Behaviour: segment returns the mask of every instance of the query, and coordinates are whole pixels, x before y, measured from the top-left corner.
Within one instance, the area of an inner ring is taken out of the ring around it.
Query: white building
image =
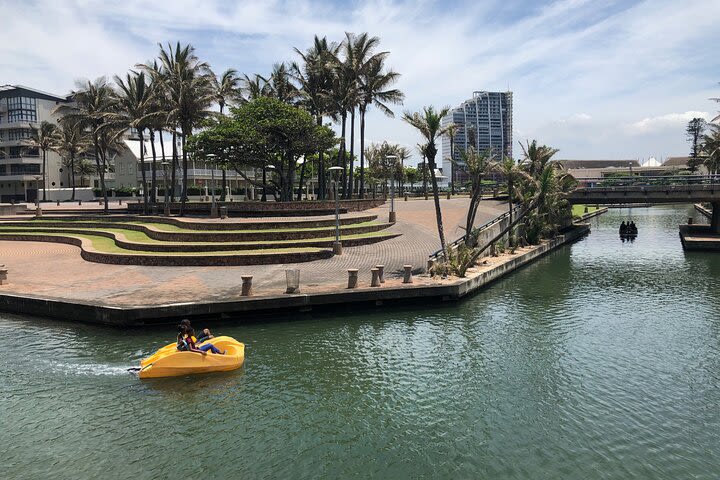
[[[43,189],[42,168],[42,154],[37,148],[31,147],[32,129],[39,128],[41,121],[57,122],[57,117],[51,113],[60,104],[69,103],[68,98],[43,92],[19,85],[0,85],[0,202],[21,201],[34,201],[38,191]],[[46,175],[47,188],[56,188],[67,187],[67,174],[63,169],[61,156],[49,150],[46,155],[47,162]]]

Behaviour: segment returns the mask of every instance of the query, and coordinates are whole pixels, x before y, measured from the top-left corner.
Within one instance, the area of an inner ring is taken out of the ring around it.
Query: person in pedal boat
[[[184,320],[179,326],[178,340],[177,345],[178,350],[183,351],[187,351],[206,354],[209,349],[214,354],[225,354],[225,351],[221,351],[211,343],[207,343],[199,347],[196,346],[196,341],[194,329],[189,325],[189,321]]]

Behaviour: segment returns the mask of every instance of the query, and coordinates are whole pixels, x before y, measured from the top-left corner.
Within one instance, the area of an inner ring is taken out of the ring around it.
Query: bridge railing
[[[637,187],[650,186],[689,185],[707,185],[720,184],[720,175],[673,175],[671,176],[628,176],[612,177],[590,178],[575,178],[578,182],[577,188],[582,189],[639,186]]]

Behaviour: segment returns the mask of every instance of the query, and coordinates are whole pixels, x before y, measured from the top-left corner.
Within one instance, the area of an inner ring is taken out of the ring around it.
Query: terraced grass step
[[[45,233],[95,235],[113,239],[117,246],[126,250],[154,252],[206,252],[242,250],[267,250],[279,248],[332,248],[335,236],[303,240],[288,240],[272,242],[191,242],[174,243],[161,241],[150,238],[145,233],[121,228],[60,228],[48,226],[8,226],[0,224],[0,232],[21,234],[26,233],[36,234]],[[342,241],[345,247],[351,247],[375,243],[394,238],[401,234],[395,233],[370,232],[365,233],[343,236]]]
[[[249,222],[217,222],[197,221],[160,216],[115,215],[79,216],[59,216],[45,214],[42,219],[30,220],[42,222],[48,221],[59,222],[83,222],[94,221],[106,223],[111,222],[159,225],[158,224],[174,226],[182,230],[220,231],[243,231],[289,229],[303,229],[335,226],[335,218],[296,220],[280,220]],[[340,217],[340,225],[350,225],[371,222],[377,219],[377,215],[356,215],[352,216]]]
[[[325,226],[299,229],[287,228],[259,230],[233,230],[229,231],[213,230],[199,231],[186,229],[164,223],[111,222],[95,220],[86,221],[54,220],[37,219],[29,221],[0,221],[0,226],[14,226],[23,227],[40,226],[62,228],[77,228],[114,229],[119,228],[141,232],[156,240],[170,242],[242,242],[295,240],[331,237],[335,231],[334,226],[329,227]],[[374,232],[388,228],[394,224],[370,221],[361,223],[340,226],[342,236]]]
[[[88,261],[110,264],[168,266],[217,266],[298,263],[333,257],[332,250],[305,247],[233,251],[218,251],[201,253],[193,252],[139,252],[119,247],[111,237],[84,233],[59,233],[55,232],[19,233],[2,231],[0,235],[0,240],[35,241],[70,244],[80,247],[81,257]]]

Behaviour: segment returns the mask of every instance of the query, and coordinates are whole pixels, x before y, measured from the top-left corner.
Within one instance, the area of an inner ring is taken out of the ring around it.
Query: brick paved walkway
[[[369,285],[371,268],[379,263],[384,263],[387,277],[399,276],[404,264],[413,264],[415,271],[424,269],[429,254],[439,248],[433,204],[432,200],[396,201],[398,222],[387,232],[401,232],[402,236],[376,244],[345,249],[343,255],[324,260],[299,264],[226,267],[151,267],[96,264],[82,260],[76,246],[37,242],[20,242],[0,241],[0,264],[5,264],[9,271],[9,284],[0,286],[0,293],[14,293],[126,306],[230,299],[239,296],[241,275],[253,275],[255,295],[283,293],[285,288],[285,268],[297,268],[301,269],[301,290],[308,292],[341,289],[346,285],[348,268],[360,268],[360,285]],[[469,199],[442,200],[446,237],[450,242],[464,233],[461,227]],[[506,211],[506,204],[488,200],[483,202],[477,216],[477,224],[483,223]],[[387,221],[389,208],[387,204],[367,212],[377,214],[380,221]]]

